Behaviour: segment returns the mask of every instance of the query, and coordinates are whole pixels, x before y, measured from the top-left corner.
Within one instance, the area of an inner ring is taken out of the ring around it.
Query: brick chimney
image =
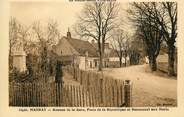
[[[69,29],[68,27],[67,38],[71,38],[71,33]]]
[[[95,41],[94,38],[91,42],[91,44],[93,44],[94,46],[95,42]]]

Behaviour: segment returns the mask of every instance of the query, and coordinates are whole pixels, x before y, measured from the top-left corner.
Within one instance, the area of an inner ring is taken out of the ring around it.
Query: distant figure
[[[55,82],[58,83],[62,83],[63,72],[62,71],[62,66],[61,61],[57,61],[56,69]]]

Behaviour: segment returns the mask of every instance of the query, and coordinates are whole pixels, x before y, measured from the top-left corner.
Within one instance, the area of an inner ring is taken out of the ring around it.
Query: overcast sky
[[[73,26],[77,20],[77,16],[80,12],[82,9],[83,4],[84,6],[84,2],[11,2],[10,7],[10,16],[12,16],[16,18],[19,22],[25,25],[30,25],[35,21],[41,21],[42,24],[47,23],[49,19],[52,19],[58,22],[60,31],[61,31],[62,35],[66,35],[66,33],[68,29],[69,26],[71,31]],[[122,8],[125,9],[127,8],[127,3],[121,3]],[[126,20],[127,15],[124,12],[122,18],[123,16]],[[129,27],[125,27],[128,28],[124,30],[130,30],[130,28]],[[127,24],[129,23],[124,23]]]

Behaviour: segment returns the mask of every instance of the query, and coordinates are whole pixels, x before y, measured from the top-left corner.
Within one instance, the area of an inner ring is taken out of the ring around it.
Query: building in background
[[[53,46],[53,50],[58,56],[65,66],[66,65],[75,65],[81,69],[86,70],[96,68],[98,67],[99,61],[97,51],[95,47],[88,41],[80,40],[81,39],[76,39],[72,37],[70,31],[68,30],[66,38],[65,36],[60,39],[57,45]]]

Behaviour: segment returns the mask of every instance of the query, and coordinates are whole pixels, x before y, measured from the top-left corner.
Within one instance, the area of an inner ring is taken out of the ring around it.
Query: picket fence
[[[132,86],[130,82],[131,81],[124,81],[107,77],[102,76],[101,74],[87,71],[83,71],[78,69],[73,69],[67,68],[71,73],[76,81],[80,82],[80,85],[69,85],[60,83],[50,82],[44,82],[24,83],[10,82],[9,87],[9,106],[34,107],[51,107],[55,106],[68,107],[120,107],[125,106],[130,107],[132,104]]]
[[[35,107],[44,106],[53,106],[74,107],[101,107],[99,106],[106,107],[119,107],[123,105],[124,103],[124,106],[128,106],[131,104],[126,104],[125,99],[126,96],[127,98],[129,94],[128,92],[125,97],[125,95],[124,89],[126,88],[121,85],[117,85],[116,87],[110,86],[112,87],[103,87],[106,89],[102,91],[102,92],[97,89],[97,87],[92,87],[88,89],[87,89],[83,86],[79,85],[73,86],[75,85],[63,85],[63,87],[61,83],[11,83],[9,87],[9,105],[12,106],[25,106],[32,107],[37,106]],[[129,100],[131,99],[126,99]],[[128,100],[127,103],[129,102]]]
[[[98,95],[100,95],[98,98],[104,107],[105,106],[115,106],[115,107],[124,105],[125,106],[131,106],[132,104],[132,82],[128,80],[122,81],[124,80],[115,79],[111,77],[104,75],[103,72],[91,71],[93,70],[86,71],[79,69],[76,67],[66,66],[65,65],[64,70],[72,75],[74,80],[75,80],[80,83],[80,85],[84,86],[87,90],[93,87],[97,90]],[[109,103],[111,104],[108,104]]]

